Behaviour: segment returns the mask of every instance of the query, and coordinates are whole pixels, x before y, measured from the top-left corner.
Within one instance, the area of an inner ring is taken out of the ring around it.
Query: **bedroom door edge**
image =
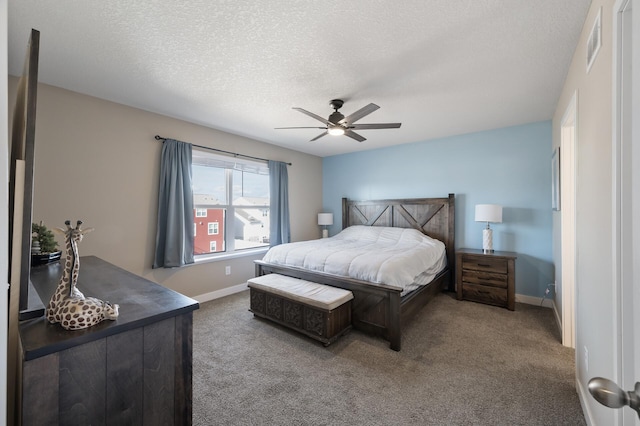
[[[561,121],[560,159],[561,213],[561,284],[562,345],[575,349],[576,322],[575,317],[575,284],[576,268],[575,207],[576,203],[575,196],[575,159],[577,140],[577,92],[574,92]]]

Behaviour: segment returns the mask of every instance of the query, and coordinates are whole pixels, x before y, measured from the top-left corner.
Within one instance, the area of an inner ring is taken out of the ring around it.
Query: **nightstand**
[[[504,307],[510,310],[515,310],[515,261],[518,255],[512,252],[496,251],[485,255],[481,249],[458,249],[456,253],[456,281],[457,299],[474,301]]]

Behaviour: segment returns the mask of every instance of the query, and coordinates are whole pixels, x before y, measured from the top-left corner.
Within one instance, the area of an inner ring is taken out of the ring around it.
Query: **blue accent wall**
[[[341,199],[345,197],[357,200],[400,198],[444,197],[451,193],[456,193],[456,248],[482,248],[482,230],[487,224],[474,221],[475,204],[499,204],[503,206],[503,223],[492,224],[495,250],[512,251],[518,254],[516,265],[516,294],[542,297],[548,284],[553,282],[551,184],[552,121],[536,123],[444,138],[380,149],[327,157],[323,159],[323,211],[334,213],[334,224],[330,229],[330,235],[335,235],[341,228]],[[346,139],[344,143],[357,143]]]

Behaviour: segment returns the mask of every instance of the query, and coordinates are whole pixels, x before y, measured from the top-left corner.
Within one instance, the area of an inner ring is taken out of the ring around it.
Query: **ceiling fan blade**
[[[354,124],[349,126],[349,128],[362,130],[363,129],[382,129],[399,128],[401,125],[401,123],[376,123],[372,124]]]
[[[319,121],[320,121],[328,126],[333,124],[326,119],[308,111],[301,108],[295,107],[291,109],[297,110]]]
[[[276,129],[326,129],[326,127],[281,127],[279,128],[273,128]]]
[[[380,108],[378,105],[371,103],[366,106],[360,109],[339,121],[340,124],[351,124],[360,119]]]
[[[322,133],[316,137],[310,140],[310,142],[317,140],[324,136],[328,134],[328,132],[324,131],[326,132]]]
[[[365,141],[367,139],[352,131],[347,129],[344,134],[344,135],[356,140],[356,141],[361,142]]]

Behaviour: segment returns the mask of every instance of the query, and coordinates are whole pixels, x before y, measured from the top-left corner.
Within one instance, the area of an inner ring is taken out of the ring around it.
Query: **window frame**
[[[206,235],[219,235],[219,222],[215,221],[216,222],[208,222],[207,224],[207,228],[208,234]]]
[[[268,217],[270,212],[270,205],[260,205],[233,204],[233,185],[234,187],[233,176],[234,168],[203,164],[192,159],[192,165],[214,167],[224,169],[224,177],[225,199],[221,200],[222,204],[208,204],[204,205],[196,204],[195,196],[194,192],[194,209],[202,208],[205,209],[220,209],[225,210],[225,219],[222,225],[224,232],[224,251],[194,255],[195,263],[225,259],[263,253],[267,251],[269,247],[268,243],[259,242],[259,244],[266,244],[253,247],[236,249],[235,238],[235,217],[237,209],[259,209],[263,211],[268,209],[269,213],[260,215],[260,217]],[[258,165],[264,172],[259,174],[265,175],[264,170],[269,168],[266,164],[235,157],[223,156],[219,154],[213,154],[207,151],[194,148],[193,153],[197,152],[197,158],[209,157],[233,163],[249,166],[249,167]],[[214,223],[218,223],[218,233],[209,235],[219,235],[220,222],[208,222],[209,224]],[[239,170],[245,172],[250,172],[250,170]],[[270,194],[269,192],[269,204],[270,204]]]

